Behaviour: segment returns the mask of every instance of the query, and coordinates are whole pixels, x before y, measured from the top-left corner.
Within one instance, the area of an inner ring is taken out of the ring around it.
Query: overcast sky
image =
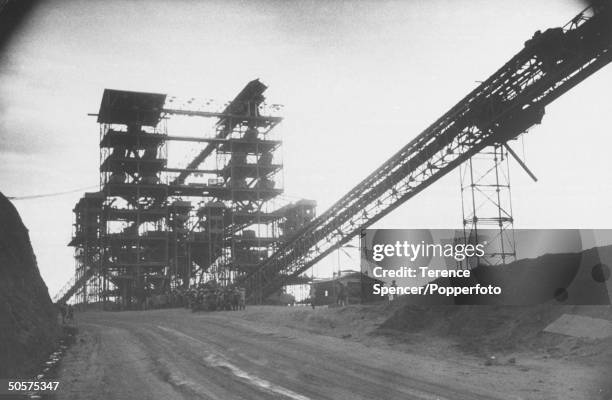
[[[270,87],[266,94],[270,102],[285,104],[284,121],[277,129],[283,138],[284,180],[287,195],[318,200],[320,213],[421,131],[522,48],[535,30],[562,25],[582,9],[581,1],[552,0],[304,1],[54,1],[39,6],[0,59],[0,189],[5,195],[18,196],[55,192],[98,185],[98,129],[93,118],[85,114],[97,111],[104,88],[150,91],[228,101],[249,81],[258,77]],[[514,165],[511,172],[516,228],[611,228],[612,218],[609,209],[612,187],[611,172],[612,101],[608,98],[612,80],[612,68],[607,67],[549,106],[542,125],[533,129],[523,141],[512,144],[541,181],[534,183]],[[15,203],[30,231],[40,268],[53,296],[74,271],[72,249],[66,246],[71,234],[72,208],[81,193]],[[453,172],[378,223],[377,227],[412,228],[453,228],[461,226],[461,208],[458,172]],[[341,256],[342,267],[357,267],[357,261]]]

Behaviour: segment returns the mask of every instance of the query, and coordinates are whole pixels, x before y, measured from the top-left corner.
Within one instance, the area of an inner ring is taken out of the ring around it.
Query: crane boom
[[[245,276],[240,283],[245,286],[251,300],[261,300],[280,288],[288,279],[305,271],[334,250],[340,247],[364,229],[377,221],[489,145],[507,142],[541,121],[546,106],[573,87],[612,61],[612,6],[607,2],[601,2],[586,9],[563,27],[536,33],[515,56],[447,112],[340,199],[325,212],[313,221],[291,240],[285,243],[253,272]]]

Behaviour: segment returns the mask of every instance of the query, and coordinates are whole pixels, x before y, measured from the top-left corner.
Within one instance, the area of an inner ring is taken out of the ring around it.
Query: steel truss
[[[136,92],[105,89],[98,117],[100,125],[100,192],[84,195],[75,208],[75,227],[70,245],[75,247],[76,273],[57,297],[58,301],[66,301],[73,297],[76,303],[98,303],[124,309],[146,307],[174,289],[188,287],[212,278],[224,284],[231,284],[237,276],[247,274],[277,249],[278,242],[291,235],[314,218],[315,203],[303,200],[278,209],[273,200],[282,193],[282,161],[280,154],[281,140],[275,140],[271,131],[283,118],[274,115],[282,106],[265,104],[263,93],[267,87],[257,79],[248,83],[235,99],[219,109],[197,107],[191,99],[186,106],[164,107],[170,103],[165,94]],[[168,135],[168,124],[174,115],[213,118],[214,137],[210,138]],[[172,141],[204,144],[186,166],[168,166],[168,144]],[[193,174],[198,175],[186,183]]]
[[[509,169],[508,154],[503,144],[495,144],[488,147],[461,165],[460,170],[464,239],[468,243],[485,244],[485,253],[482,257],[466,261],[467,267],[475,267],[478,262],[488,265],[495,265],[504,264],[514,261],[516,257],[516,249],[514,237]],[[496,232],[491,236],[484,236],[483,229],[489,234]]]
[[[536,33],[514,57],[446,113],[305,228],[295,239],[286,243],[242,282],[247,288],[251,300],[259,300],[280,289],[290,277],[300,274],[371,225],[488,146],[506,142],[540,121],[547,105],[611,61],[612,33],[612,12],[609,3],[602,3],[596,7],[587,8],[563,27]]]

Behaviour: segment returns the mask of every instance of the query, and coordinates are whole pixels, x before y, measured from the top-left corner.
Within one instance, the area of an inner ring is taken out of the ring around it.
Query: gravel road
[[[508,384],[497,386],[492,380],[473,373],[469,375],[454,363],[366,345],[355,341],[253,323],[234,317],[231,312],[193,314],[185,310],[158,310],[145,312],[99,313],[92,312],[77,314],[77,322],[80,332],[77,342],[64,360],[60,376],[63,388],[59,399],[288,399],[296,400],[319,399],[415,399],[442,400],[517,399],[530,398],[507,393]]]

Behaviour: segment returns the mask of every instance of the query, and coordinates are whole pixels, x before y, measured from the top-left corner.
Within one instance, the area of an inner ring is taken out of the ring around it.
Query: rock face
[[[27,230],[15,208],[7,198],[0,192],[0,378],[29,377],[54,349],[59,333],[59,328],[56,309],[49,296],[48,290],[40,275]]]

